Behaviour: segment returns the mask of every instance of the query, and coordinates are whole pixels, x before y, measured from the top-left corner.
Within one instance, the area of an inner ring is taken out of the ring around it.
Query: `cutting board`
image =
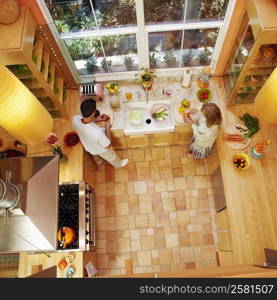
[[[247,138],[244,142],[239,142],[225,141],[228,146],[233,149],[239,150],[247,148],[251,143],[252,139],[251,138]],[[239,126],[243,128],[247,129],[243,124],[239,123],[232,123],[227,126],[224,131],[225,134],[243,134],[244,132],[236,128],[236,126]]]
[[[182,100],[175,100],[173,104],[173,107],[174,117],[177,124],[186,124],[188,123],[184,121],[183,115],[184,114],[179,112],[178,108],[181,104]],[[187,111],[188,111],[192,109],[199,109],[199,106],[201,107],[203,105],[198,103],[200,102],[196,100],[190,100],[190,107]]]

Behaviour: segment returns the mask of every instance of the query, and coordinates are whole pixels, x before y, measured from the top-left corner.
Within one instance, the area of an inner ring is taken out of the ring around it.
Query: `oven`
[[[57,231],[58,235],[57,244],[57,250],[60,251],[66,250],[67,251],[95,251],[95,211],[96,207],[95,198],[95,191],[89,184],[83,181],[78,182],[60,183],[59,185],[58,218],[58,226]]]

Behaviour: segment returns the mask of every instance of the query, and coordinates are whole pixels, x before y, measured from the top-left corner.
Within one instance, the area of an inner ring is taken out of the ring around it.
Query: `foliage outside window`
[[[137,70],[141,67],[160,68],[175,68],[189,66],[209,65],[211,61],[219,31],[223,23],[220,23],[224,18],[229,0],[44,0],[47,6],[58,31],[65,43],[80,75],[88,75],[98,73],[105,73]],[[137,36],[148,38],[149,48],[147,52],[141,48],[137,49]],[[144,12],[145,27],[137,27],[136,10]],[[173,27],[182,24],[187,27],[164,31],[158,28],[166,24]],[[118,30],[118,34],[110,35],[105,34],[107,29]],[[143,58],[149,62],[148,66],[140,65],[139,58]],[[219,22],[219,27],[210,28],[209,22]],[[199,22],[199,29],[189,29],[187,24],[192,24],[195,28]],[[124,28],[129,28],[129,33],[124,32]]]

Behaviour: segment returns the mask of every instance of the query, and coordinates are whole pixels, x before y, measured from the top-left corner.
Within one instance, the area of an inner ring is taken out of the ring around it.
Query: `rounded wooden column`
[[[20,141],[26,144],[33,145],[44,140],[53,129],[53,120],[50,114],[32,93],[28,89],[7,67],[0,65],[0,126],[2,127],[13,136]]]
[[[277,66],[275,69],[267,80],[262,88],[257,95],[255,99],[255,110],[256,114],[260,119],[273,124],[277,124]]]

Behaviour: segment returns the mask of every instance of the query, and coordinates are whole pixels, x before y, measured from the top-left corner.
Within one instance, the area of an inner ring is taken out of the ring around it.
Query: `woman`
[[[192,145],[190,145],[189,152],[193,154],[196,159],[202,159],[208,155],[211,151],[217,137],[219,131],[219,127],[222,121],[221,113],[219,108],[216,104],[212,103],[205,103],[201,108],[201,115],[198,121],[194,121],[190,116],[191,114],[195,114],[198,110],[191,110],[188,118],[184,120],[192,124],[191,126],[193,131]]]

